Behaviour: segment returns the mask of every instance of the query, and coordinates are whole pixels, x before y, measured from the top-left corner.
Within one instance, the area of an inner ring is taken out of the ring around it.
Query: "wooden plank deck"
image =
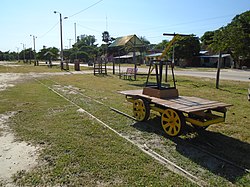
[[[188,113],[202,111],[210,109],[223,108],[228,107],[233,105],[229,104],[228,104],[217,101],[213,101],[196,97],[179,96],[179,97],[171,99],[162,99],[154,97],[152,97],[142,94],[142,90],[127,90],[129,91],[124,91],[118,92],[124,95],[134,97],[132,96],[137,96],[148,99],[152,103],[167,107],[183,112]]]

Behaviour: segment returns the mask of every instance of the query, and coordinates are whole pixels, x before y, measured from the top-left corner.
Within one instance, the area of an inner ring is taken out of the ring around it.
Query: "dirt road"
[[[229,69],[221,69],[220,74],[220,79],[224,80],[243,81],[249,81],[250,75],[250,71],[245,70]],[[175,75],[190,76],[197,77],[214,78],[215,80],[216,76],[216,72],[217,73],[216,69],[209,71],[206,70],[206,71],[191,69],[185,69],[181,70],[176,70],[174,71]],[[148,67],[142,67],[138,66],[138,72],[141,73],[147,73],[148,71]],[[126,72],[126,69],[129,67],[121,67],[121,72]],[[117,65],[116,67],[116,71],[118,74],[119,69]],[[106,67],[109,69],[110,69],[114,68],[111,66]],[[132,64],[131,67],[133,66]],[[169,72],[171,75],[170,71]]]

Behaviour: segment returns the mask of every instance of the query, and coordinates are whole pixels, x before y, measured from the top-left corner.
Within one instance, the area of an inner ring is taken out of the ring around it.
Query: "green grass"
[[[40,63],[40,65],[38,66],[34,66],[32,62],[32,64],[20,62],[19,63],[15,63],[14,66],[10,66],[13,64],[7,65],[9,66],[4,66],[0,65],[0,73],[36,73],[53,72],[62,72],[62,71],[59,65],[53,65],[51,69],[46,65],[44,63]],[[81,71],[86,70],[90,70],[94,68],[89,67],[80,67],[80,68]],[[74,71],[74,66],[72,65],[69,66],[69,71]],[[53,62],[51,63],[53,64]]]
[[[112,132],[84,113],[77,113],[77,108],[67,101],[58,96],[36,81],[28,81],[2,92],[0,96],[0,113],[7,111],[19,111],[18,115],[12,118],[12,127],[18,138],[43,147],[40,150],[39,165],[31,171],[19,172],[14,178],[17,185],[26,186],[36,185],[41,186],[95,186],[99,185],[116,186],[196,186],[184,178],[174,174],[156,161],[144,154],[137,148]],[[196,174],[212,186],[231,186],[231,182],[239,186],[248,186],[250,174],[238,175],[229,183],[229,177],[219,173],[224,169],[214,172],[202,164],[204,158],[193,158],[182,150],[192,151],[175,142],[179,138],[167,138],[154,130],[155,123],[141,123],[131,126],[135,122],[109,110],[107,106],[101,105],[83,95],[89,96],[104,103],[132,115],[131,104],[126,102],[123,95],[118,94],[118,90],[139,89],[144,85],[145,76],[136,81],[125,81],[114,76],[69,75],[52,77],[52,79],[65,87],[55,87],[55,83],[45,78],[40,80],[45,84],[52,87],[91,113],[119,132],[128,136],[136,141],[147,144],[153,149],[183,167]],[[209,141],[217,147],[222,146],[220,154],[226,154],[228,158],[240,164],[250,166],[248,157],[250,140],[249,118],[250,108],[247,99],[247,83],[227,81],[220,81],[220,89],[215,89],[215,81],[210,79],[199,79],[187,77],[178,77],[177,84],[180,95],[201,97],[233,104],[229,109],[225,124],[213,125],[208,128],[208,134],[218,142]],[[195,134],[193,139],[204,140]],[[183,136],[188,140],[193,138]],[[70,85],[75,87],[67,87]]]
[[[44,66],[34,66],[33,64],[18,62],[20,63],[14,64],[18,66],[10,66],[12,65],[6,66],[1,66],[0,64],[0,73],[6,73],[4,72],[13,73],[28,73],[33,72],[37,73],[48,72],[59,72],[61,71],[59,67],[60,66],[56,66],[52,68],[47,68],[49,67],[42,65]]]
[[[117,186],[145,186],[147,185],[162,186],[180,185],[193,186],[189,181],[171,172],[143,153],[137,148],[98,123],[85,114],[80,114],[76,112],[77,108],[56,95],[45,87],[37,82],[30,81],[19,85],[9,90],[2,92],[0,110],[2,114],[5,111],[19,110],[19,114],[13,118],[12,127],[15,131],[19,139],[31,142],[42,147],[40,151],[39,165],[33,171],[29,172],[23,171],[18,173],[14,178],[17,185],[26,186],[34,185],[43,186],[70,185],[68,186],[94,186],[98,185]]]

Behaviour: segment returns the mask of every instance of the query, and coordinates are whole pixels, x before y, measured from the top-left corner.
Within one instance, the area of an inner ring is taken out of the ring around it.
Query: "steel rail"
[[[101,124],[116,134],[129,142],[135,146],[140,150],[159,162],[159,163],[163,164],[166,168],[173,172],[182,176],[186,178],[190,181],[202,187],[203,186],[208,186],[208,184],[202,180],[198,178],[179,166],[172,162],[166,158],[162,156],[146,146],[146,144],[142,145],[134,141],[123,135],[111,127],[95,116],[89,112],[84,109],[80,106],[74,102],[58,92],[52,88],[43,83],[39,80],[35,78],[36,81],[47,88],[60,97],[72,104],[79,109],[88,115],[95,120],[100,124]],[[87,96],[87,97],[91,98],[88,96]]]

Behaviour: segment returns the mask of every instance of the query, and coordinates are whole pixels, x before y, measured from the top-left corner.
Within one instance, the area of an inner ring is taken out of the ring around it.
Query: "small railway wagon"
[[[125,95],[127,100],[133,103],[133,114],[137,121],[144,121],[148,120],[151,110],[156,111],[161,117],[161,124],[165,132],[170,136],[176,136],[180,134],[183,128],[187,122],[191,124],[198,129],[206,129],[210,124],[220,123],[225,121],[226,115],[227,107],[231,106],[230,104],[194,97],[181,96],[169,98],[166,99],[153,96],[149,93],[157,93],[157,91],[151,88],[145,88],[142,90],[130,90],[119,92]],[[174,89],[165,90],[163,91],[168,92],[175,93]],[[144,91],[148,89],[150,91]]]

